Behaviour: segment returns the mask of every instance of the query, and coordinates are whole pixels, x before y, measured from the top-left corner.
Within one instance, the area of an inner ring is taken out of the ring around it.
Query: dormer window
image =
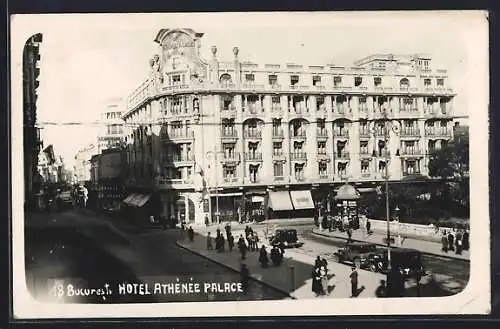
[[[313,76],[313,85],[316,86],[320,86],[321,84],[321,76],[317,75]]]
[[[268,76],[269,84],[272,85],[276,85],[278,81],[277,76],[278,75],[270,75]]]
[[[355,77],[354,80],[354,85],[357,87],[361,85],[362,83],[362,77]]]
[[[374,85],[376,86],[380,86],[382,83],[382,78],[380,77],[375,77],[374,80]]]
[[[338,76],[335,76],[334,79],[334,86],[340,86],[342,83],[342,77]]]
[[[290,81],[291,85],[295,85],[299,83],[299,76],[297,75],[293,75],[290,77]]]
[[[404,78],[400,80],[400,88],[401,88],[405,89],[409,87],[409,80],[406,78]]]
[[[440,78],[436,80],[437,86],[444,86],[444,79],[442,78]]]
[[[254,82],[255,78],[254,74],[245,74],[245,80],[248,82]]]
[[[175,84],[180,84],[181,80],[181,79],[180,75],[173,75],[172,78],[172,82],[175,86]]]
[[[424,80],[424,86],[431,86],[431,79],[427,78],[425,79]]]

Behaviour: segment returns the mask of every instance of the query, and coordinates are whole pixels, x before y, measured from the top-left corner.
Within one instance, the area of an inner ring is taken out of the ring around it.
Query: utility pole
[[[388,166],[390,159],[390,155],[388,151],[389,133],[389,126],[387,109],[384,109],[384,115],[385,123],[384,128],[385,150],[385,184],[386,204],[387,238],[388,262],[388,270],[391,270],[391,248],[390,221],[390,217],[389,194],[389,171]]]

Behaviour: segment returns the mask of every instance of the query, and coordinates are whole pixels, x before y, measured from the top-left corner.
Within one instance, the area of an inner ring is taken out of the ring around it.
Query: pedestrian
[[[205,226],[208,227],[209,225],[209,220],[208,215],[205,215]]]
[[[448,250],[453,251],[454,251],[454,234],[451,230],[448,235]]]
[[[463,244],[462,240],[463,238],[461,233],[459,232],[456,237],[455,242],[456,240],[456,253],[457,255],[461,255],[462,254]]]
[[[462,237],[462,250],[469,250],[469,231],[470,230],[466,229],[463,234]]]
[[[366,227],[367,235],[370,235],[371,233],[371,223],[367,218],[366,223]]]
[[[347,242],[351,242],[352,240],[352,231],[349,227],[347,230],[348,239]]]
[[[194,231],[191,225],[188,230],[188,237],[190,242],[193,242],[194,240]]]
[[[247,246],[243,237],[241,234],[238,243],[238,247],[241,254],[241,259],[244,260],[246,259],[247,247]]]
[[[328,292],[328,283],[327,268],[322,260],[320,263],[320,280],[322,288],[322,294],[327,294]]]
[[[350,275],[351,287],[351,297],[357,297],[358,289],[358,274],[356,270],[356,266],[352,266],[351,269],[352,271]]]
[[[253,232],[252,235],[253,250],[254,249],[256,252],[258,249],[258,244],[259,240],[257,232]]]
[[[229,223],[229,221],[225,226],[225,230],[227,238],[230,234],[231,232],[231,227]]]
[[[376,297],[381,298],[387,297],[387,290],[386,281],[384,280],[380,280],[380,284],[377,288],[375,292],[376,296]]]
[[[278,250],[277,246],[273,246],[270,253],[271,257],[271,260],[274,266],[278,266],[282,264],[281,263],[282,258],[279,249]]]
[[[225,250],[225,239],[223,235],[221,233],[220,236],[220,252],[224,252]]]
[[[211,234],[209,231],[207,234],[206,246],[207,244],[207,250],[212,250],[213,248]]]
[[[240,280],[243,292],[243,294],[247,294],[248,293],[249,283],[250,273],[248,268],[245,263],[244,265],[242,262],[240,272]]]
[[[327,275],[328,273],[328,263],[325,258],[321,258],[321,259],[320,263],[322,267],[323,266],[326,272]]]
[[[322,290],[323,288],[321,282],[321,276],[320,269],[321,268],[314,266],[312,272],[312,291],[315,293],[316,297],[323,295],[323,291]]]
[[[318,269],[321,265],[321,260],[320,256],[316,256],[318,257],[315,259],[315,262],[314,267],[318,267]]]
[[[442,252],[447,253],[448,251],[448,240],[446,231],[444,231],[441,239],[442,245]]]
[[[267,268],[268,266],[269,261],[266,249],[264,245],[263,244],[260,250],[259,261],[261,263],[261,267],[263,268]]]
[[[234,236],[230,233],[228,237],[228,243],[229,251],[231,252],[233,250],[234,246]]]

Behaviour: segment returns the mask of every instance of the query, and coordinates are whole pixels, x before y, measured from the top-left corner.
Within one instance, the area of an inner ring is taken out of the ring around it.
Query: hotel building
[[[312,203],[321,200],[336,187],[347,182],[363,187],[374,187],[384,180],[387,165],[390,182],[401,181],[405,176],[427,175],[428,151],[442,146],[453,138],[453,91],[450,87],[446,70],[431,70],[431,57],[424,55],[409,55],[375,54],[357,61],[351,66],[254,63],[239,60],[237,46],[232,49],[233,61],[225,62],[218,60],[218,47],[211,47],[211,58],[201,59],[199,52],[203,35],[190,29],[161,29],[154,40],[159,44],[159,54],[150,60],[151,77],[140,85],[127,99],[127,109],[122,117],[126,124],[125,132],[128,186],[131,192],[158,195],[162,203],[161,215],[168,218],[185,219],[188,223],[201,224],[216,213],[236,220],[253,210],[267,215],[266,209],[285,210],[314,208]]]

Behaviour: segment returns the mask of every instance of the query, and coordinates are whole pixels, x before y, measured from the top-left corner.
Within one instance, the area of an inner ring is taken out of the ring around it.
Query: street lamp
[[[395,211],[395,218],[397,222],[397,230],[398,246],[402,247],[401,246],[401,241],[400,228],[400,224],[399,213],[400,209],[396,204]]]
[[[390,270],[392,266],[391,263],[391,245],[390,222],[390,217],[389,194],[389,169],[390,155],[388,146],[389,138],[389,134],[391,130],[396,134],[400,133],[399,132],[399,126],[393,124],[388,118],[387,108],[383,107],[381,110],[383,117],[384,125],[383,129],[384,133],[385,171],[385,185],[386,207],[386,236],[388,255],[388,270]],[[375,136],[375,128],[373,128],[373,132]]]
[[[216,199],[216,218],[217,224],[220,224],[219,204],[218,182],[218,163],[217,154],[220,152],[214,151],[208,151],[206,154],[208,160],[211,161],[211,157],[213,156],[214,157],[215,167],[215,181],[216,195],[215,193]],[[211,204],[211,200],[210,198],[210,202]]]

